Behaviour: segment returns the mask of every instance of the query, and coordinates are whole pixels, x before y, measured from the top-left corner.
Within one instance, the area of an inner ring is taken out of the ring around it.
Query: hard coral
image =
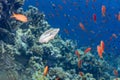
[[[40,70],[38,71],[36,71],[32,76],[32,80],[49,80],[47,77],[42,74]]]

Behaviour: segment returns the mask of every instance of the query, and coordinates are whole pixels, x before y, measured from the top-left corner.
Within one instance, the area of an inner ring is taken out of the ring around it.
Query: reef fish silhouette
[[[41,43],[46,43],[50,41],[52,38],[53,40],[55,36],[56,36],[60,29],[58,28],[50,28],[50,29],[46,31],[40,36],[39,41]]]

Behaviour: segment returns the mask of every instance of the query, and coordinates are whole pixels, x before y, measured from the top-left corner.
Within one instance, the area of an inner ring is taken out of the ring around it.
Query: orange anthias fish
[[[100,46],[102,50],[103,53],[104,51],[105,45],[103,41],[101,41]]]
[[[105,16],[106,10],[106,8],[103,4],[101,9],[102,13],[102,16]]]
[[[119,22],[120,20],[120,12],[119,12],[117,17],[118,19]]]
[[[82,24],[80,21],[79,26],[83,31],[87,31],[86,30],[83,24]]]
[[[103,55],[102,57],[103,52],[101,46],[98,45],[97,47],[97,51],[100,58],[103,58]]]
[[[23,22],[27,22],[28,20],[26,16],[22,14],[19,14],[13,13],[13,16],[12,14],[11,18],[15,18],[15,19],[20,21]]]
[[[85,54],[89,52],[90,50],[91,52],[91,48],[90,47],[88,48],[84,51]]]
[[[46,76],[48,72],[48,67],[47,65],[44,69],[43,75]]]

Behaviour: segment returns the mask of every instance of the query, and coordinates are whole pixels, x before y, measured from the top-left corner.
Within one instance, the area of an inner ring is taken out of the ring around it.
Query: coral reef
[[[10,17],[14,11],[15,13],[17,9],[21,7],[24,3],[24,0],[0,0],[0,34],[1,32],[0,36],[0,40],[2,40],[9,44],[14,44],[15,40],[15,35],[14,37],[15,33],[13,33],[14,28],[11,23],[12,21]]]
[[[0,65],[0,79],[5,80],[56,80],[54,79],[58,78],[61,80],[114,80],[112,79],[116,77],[115,76],[111,77],[112,67],[103,59],[96,58],[96,56],[92,53],[86,53],[85,55],[82,49],[78,49],[80,55],[79,59],[74,53],[76,49],[77,44],[71,40],[64,40],[58,35],[56,35],[54,39],[49,41],[49,42],[43,44],[39,42],[39,38],[45,31],[50,29],[51,27],[45,19],[45,15],[42,13],[40,13],[38,9],[30,5],[27,11],[25,11],[21,8],[19,8],[23,5],[24,1],[25,0],[13,0],[11,1],[7,0],[3,0],[1,1],[0,2],[0,16],[1,14],[0,23],[0,33],[1,31],[0,38],[0,55],[1,53],[0,60],[1,64]],[[25,23],[20,22],[16,20],[10,18],[12,12],[20,13],[25,15],[29,18],[29,22]],[[45,77],[43,74],[45,65],[49,66],[49,70],[47,75]],[[81,64],[78,64],[79,61],[82,61]],[[81,74],[78,73],[82,72],[81,73]],[[5,19],[8,18],[7,20]]]
[[[44,77],[40,70],[38,71],[37,71],[32,75],[32,79],[35,80],[49,80],[45,75]]]

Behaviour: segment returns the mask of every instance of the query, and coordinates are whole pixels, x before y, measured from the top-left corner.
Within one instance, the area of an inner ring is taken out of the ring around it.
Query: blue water
[[[116,15],[119,13],[120,9],[120,0],[26,0],[24,7],[25,11],[29,5],[32,5],[38,8],[40,12],[44,12],[45,16],[46,14],[46,19],[51,26],[54,27],[59,27],[60,29],[60,33],[59,33],[62,37],[64,39],[71,39],[78,42],[78,47],[82,47],[84,46],[89,47],[87,46],[92,47],[92,50],[96,50],[96,47],[100,42],[102,39],[105,43],[105,52],[108,53],[114,54],[114,56],[117,56],[119,54],[120,50],[120,23],[115,16]],[[104,5],[106,6],[106,16],[104,17],[102,16],[101,11],[101,6]],[[86,32],[82,30],[79,26],[79,22],[82,22],[84,25],[87,31]],[[96,24],[93,20],[91,15],[96,14],[97,18]],[[110,40],[110,36],[111,37],[113,33],[117,35],[117,38],[112,38],[112,40]],[[89,2],[86,2],[87,1]],[[95,33],[92,33],[93,32]]]

